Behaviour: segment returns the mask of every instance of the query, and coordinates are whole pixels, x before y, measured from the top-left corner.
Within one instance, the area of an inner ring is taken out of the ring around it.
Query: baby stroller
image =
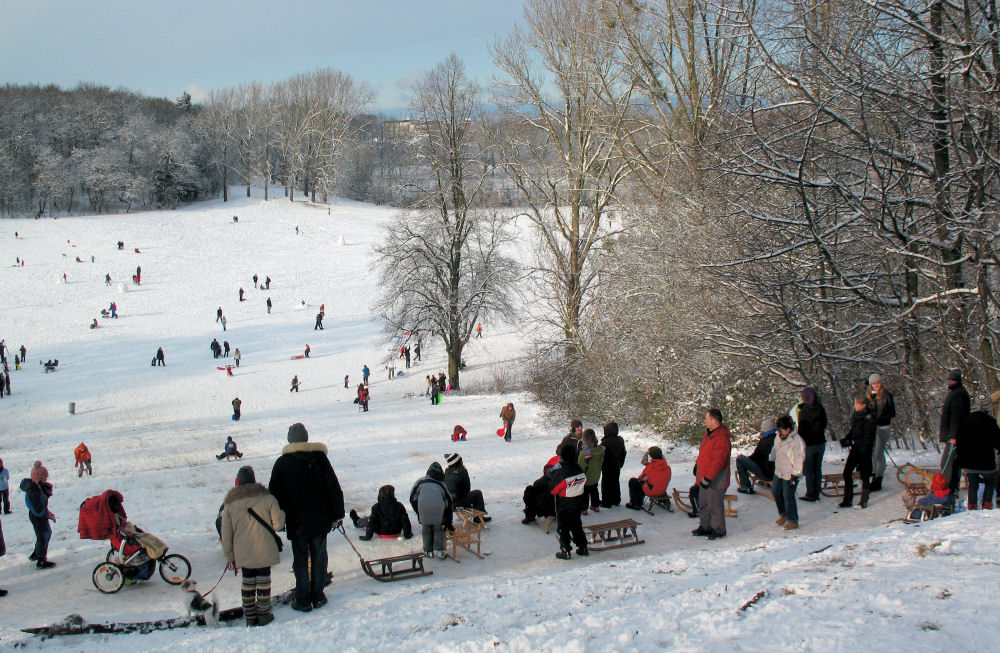
[[[108,594],[117,592],[125,585],[145,581],[152,577],[155,567],[159,566],[159,574],[168,584],[177,585],[191,576],[191,564],[184,556],[177,554],[167,554],[167,547],[160,539],[129,523],[122,503],[123,497],[118,491],[107,490],[103,494],[86,499],[80,506],[78,529],[81,539],[108,540],[111,547],[103,562],[94,567],[91,580],[100,592]]]

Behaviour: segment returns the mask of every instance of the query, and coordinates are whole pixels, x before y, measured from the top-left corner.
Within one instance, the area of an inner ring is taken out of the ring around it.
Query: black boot
[[[571,555],[570,550],[566,549],[563,549],[555,555],[556,558],[562,560],[571,560]]]
[[[871,482],[869,490],[872,492],[882,490],[883,477],[874,477]]]
[[[863,509],[867,508],[869,499],[870,489],[866,488],[862,488],[860,496],[859,506]]]
[[[359,528],[359,516],[356,510],[352,509],[349,514],[353,524],[355,528]]]

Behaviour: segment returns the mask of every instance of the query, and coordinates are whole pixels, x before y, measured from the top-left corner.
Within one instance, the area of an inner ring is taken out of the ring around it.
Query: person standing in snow
[[[972,412],[963,422],[959,429],[956,440],[957,464],[965,474],[968,480],[968,510],[980,509],[992,510],[994,506],[993,499],[997,477],[996,455],[1000,448],[1000,429],[995,418],[991,416],[992,402],[990,397],[983,395],[979,402],[979,410]],[[979,495],[980,484],[984,485],[981,502]]]
[[[295,375],[291,381],[291,385],[290,392],[295,391],[293,392],[298,392],[299,390],[299,381],[297,375]]]
[[[11,514],[9,495],[9,471],[5,467],[1,458],[0,460],[0,500],[4,514]]]
[[[516,411],[512,402],[507,402],[500,412],[499,416],[502,421],[504,428],[504,439],[506,442],[510,442],[512,438],[512,426],[516,416]]]
[[[452,498],[444,483],[444,472],[438,462],[433,462],[428,468],[426,474],[417,481],[411,490],[410,503],[418,518],[422,531],[423,552],[426,557],[436,557],[443,559],[447,557],[444,550],[445,540],[445,530],[453,530],[453,507]]]
[[[245,301],[244,296],[245,292],[243,288],[241,286],[238,293],[239,295],[239,301],[241,302]]]
[[[411,367],[411,351],[409,346],[404,347],[405,368],[408,369]]]
[[[222,327],[225,332],[227,330],[226,326],[227,322],[227,318],[224,316],[222,316],[221,321]]]
[[[357,401],[363,412],[368,412],[369,408],[369,401],[370,397],[368,387],[366,384],[363,383],[358,385],[358,394]]]
[[[589,500],[590,509],[599,513],[600,499],[598,484],[600,480],[605,453],[604,448],[597,443],[596,434],[593,430],[588,428],[583,431],[582,438],[582,444],[577,461],[586,476],[586,481],[584,493],[585,501],[583,514],[587,514],[586,505],[586,500]]]
[[[159,347],[156,353],[156,358],[157,366],[165,366],[165,356],[162,347]]]
[[[240,348],[236,348],[233,357],[237,368],[239,367],[241,358],[241,353],[239,349]]]
[[[556,454],[559,455],[563,447],[567,445],[572,445],[578,452],[581,446],[583,427],[581,419],[572,419],[569,433],[563,437],[556,449]]]
[[[304,352],[304,356],[305,358],[309,358],[311,350],[310,345],[306,344]]]
[[[871,491],[878,491],[882,489],[883,478],[886,466],[886,449],[891,436],[891,423],[896,414],[894,399],[892,394],[884,388],[881,375],[876,373],[871,375],[868,380],[869,387],[866,396],[870,411],[875,421],[876,429],[876,435],[874,443]]]
[[[265,289],[269,290],[271,281],[270,277],[268,275],[265,280]]]
[[[802,401],[797,407],[797,432],[805,443],[806,447],[806,457],[804,467],[804,473],[806,484],[806,494],[801,498],[806,501],[813,502],[820,500],[820,490],[822,483],[822,463],[826,446],[826,439],[827,417],[825,409],[813,387],[805,387],[800,394]]]
[[[233,413],[235,421],[239,421],[241,417],[241,401],[238,396],[232,400]]]
[[[696,464],[699,492],[698,505],[699,527],[691,533],[696,536],[705,536],[712,541],[726,536],[726,529],[724,505],[725,492],[729,485],[731,446],[731,434],[728,428],[723,424],[721,411],[713,407],[705,415],[706,432],[700,444]]]
[[[220,539],[225,557],[233,568],[240,567],[242,575],[241,593],[244,617],[248,626],[260,626],[268,624],[274,619],[271,609],[271,567],[280,563],[281,544],[276,532],[285,528],[285,515],[274,496],[264,486],[257,482],[252,467],[244,466],[237,473],[236,486],[228,492],[224,501],[221,519]]]
[[[255,273],[252,278],[255,289],[256,288],[258,287],[258,275]]]
[[[220,305],[217,309],[217,323],[220,322],[223,316],[223,310]]]
[[[782,415],[776,422],[777,435],[770,456],[775,464],[775,472],[772,487],[774,501],[779,517],[775,523],[787,530],[798,529],[799,519],[796,498],[797,483],[802,474],[806,456],[806,444],[795,429],[795,423],[789,415]],[[870,452],[866,450],[863,455],[870,456]]]
[[[228,341],[224,341],[223,346],[223,357],[229,357],[230,351],[230,345]]]
[[[967,419],[971,412],[971,399],[962,382],[962,375],[960,370],[956,369],[948,373],[947,382],[949,391],[942,408],[940,419],[939,434],[939,442],[944,445],[941,461],[941,472],[949,481],[949,489],[957,495],[960,477],[960,467],[957,460],[956,449],[958,434],[963,421]]]
[[[389,359],[386,369],[388,370],[388,379],[391,380],[395,377],[395,359],[391,358]]]
[[[35,561],[37,569],[48,569],[56,565],[47,559],[47,553],[52,531],[49,521],[55,521],[56,517],[48,508],[49,499],[53,493],[53,487],[48,481],[48,470],[42,465],[41,461],[35,461],[28,478],[22,479],[19,487],[25,494],[25,502],[28,509],[28,516],[36,537],[33,553],[29,556],[29,560]]]
[[[627,453],[624,440],[619,434],[619,428],[617,422],[609,422],[603,426],[603,437],[600,444],[604,447],[605,452],[601,475],[601,506],[607,508],[620,505],[621,499],[620,473],[625,461]]]
[[[212,343],[210,343],[210,348],[213,353],[213,358],[217,359],[220,355],[221,347],[218,342],[217,339],[213,339]]]
[[[585,503],[584,489],[587,478],[576,462],[578,454],[574,446],[566,445],[560,452],[559,464],[549,472],[549,493],[555,497],[556,509],[557,529],[560,545],[560,550],[555,557],[562,560],[571,560],[571,541],[577,545],[576,553],[581,556],[589,555],[586,537],[582,526],[581,517]]]
[[[266,302],[267,313],[270,314],[271,313],[272,305],[272,301],[270,297],[268,297],[266,301]]]
[[[117,319],[117,306],[116,302],[111,302],[110,306],[110,310],[112,318]]]
[[[286,534],[292,545],[293,567],[296,583],[292,609],[307,612],[325,605],[328,601],[323,591],[327,574],[327,535],[334,527],[339,527],[344,516],[344,497],[338,480],[327,455],[327,449],[323,444],[309,442],[307,429],[299,422],[289,428],[287,436],[288,444],[272,467],[269,489],[286,515]]]
[[[419,341],[414,347],[413,351],[415,356],[415,361],[419,362],[421,357],[421,345]]]
[[[872,465],[869,461],[872,457],[872,452],[876,439],[876,423],[869,403],[863,395],[854,397],[854,409],[849,433],[841,442],[842,447],[850,449],[843,471],[845,487],[844,496],[838,507],[845,508],[851,507],[853,502],[853,477],[855,470],[859,471],[861,484],[860,507],[866,509],[871,488]]]
[[[107,286],[111,286],[112,284],[111,278],[109,273],[106,274],[105,282]]]
[[[368,384],[368,380],[370,375],[370,371],[367,365],[364,365],[362,369],[362,374],[363,378],[362,383],[366,385]]]
[[[323,330],[323,313],[319,312],[316,316],[315,321],[314,330]]]
[[[75,467],[78,468],[78,478],[82,476],[85,469],[89,475],[92,475],[92,459],[91,454],[85,443],[81,442],[74,450],[75,462]]]

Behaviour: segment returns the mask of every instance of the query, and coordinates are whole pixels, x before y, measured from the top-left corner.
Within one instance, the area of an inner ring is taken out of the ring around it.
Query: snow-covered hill
[[[366,513],[380,485],[392,482],[403,497],[432,461],[459,450],[492,515],[484,560],[427,561],[433,576],[384,585],[363,576],[356,557],[339,533],[328,538],[334,582],[328,607],[307,615],[280,608],[268,628],[190,629],[115,637],[110,644],[130,649],[285,650],[630,650],[855,649],[879,643],[890,650],[981,649],[1000,634],[987,609],[998,601],[996,514],[968,514],[916,527],[887,522],[901,515],[897,484],[876,495],[869,511],[835,511],[832,500],[800,505],[802,530],[791,535],[773,526],[774,504],[761,497],[739,497],[739,517],[729,521],[729,538],[715,542],[689,536],[693,521],[680,514],[638,515],[645,544],[561,562],[554,559],[556,536],[519,523],[522,488],[536,478],[568,425],[548,421],[526,395],[462,394],[433,407],[423,396],[424,376],[446,368],[440,343],[424,339],[424,360],[391,382],[382,367],[389,350],[368,307],[377,287],[369,256],[392,210],[347,202],[321,206],[255,198],[201,204],[178,211],[80,218],[4,221],[0,227],[0,335],[13,350],[25,344],[29,363],[13,376],[13,396],[0,399],[0,452],[15,487],[37,458],[47,465],[56,490],[50,505],[57,516],[49,555],[59,566],[40,572],[27,559],[33,540],[20,491],[12,490],[14,514],[2,516],[8,552],[0,561],[0,585],[11,593],[0,601],[0,645],[95,650],[106,638],[91,636],[42,643],[18,631],[78,613],[90,622],[152,619],[180,614],[181,593],[158,579],[105,596],[94,590],[89,574],[105,553],[105,544],[77,538],[75,517],[81,500],[111,487],[123,492],[130,519],[191,559],[200,587],[212,587],[225,565],[214,531],[214,516],[240,465],[215,461],[228,434],[233,436],[264,484],[292,423],[304,422],[313,440],[327,444],[349,506]],[[524,360],[526,332],[487,323],[483,340],[472,340],[463,384],[482,393]],[[242,350],[242,364],[229,378],[208,350],[213,337]],[[419,541],[357,542],[365,557],[380,557],[419,550]],[[373,370],[372,411],[360,414],[351,400],[364,363]],[[519,410],[512,444],[495,437],[500,406],[511,399]],[[682,446],[667,453],[678,487],[689,486],[692,451]],[[71,450],[83,440],[94,454],[94,477],[76,478]],[[626,475],[638,473],[641,453],[654,437],[630,430]],[[214,593],[224,608],[239,605],[239,582],[229,574]],[[276,593],[292,585],[290,549],[272,576]],[[584,517],[588,524],[637,515],[620,507]],[[120,316],[92,330],[86,325],[114,300]],[[459,422],[469,430],[469,442],[453,444],[448,435]],[[59,372],[44,375],[37,361],[59,358]],[[244,419],[231,422],[230,401],[240,396]],[[312,329],[320,304],[326,304],[325,330]],[[254,289],[252,274],[272,279],[270,291]],[[151,368],[150,359],[162,345],[167,367]],[[227,316],[227,332],[214,319],[219,305]],[[292,375],[299,375],[301,393],[288,392]],[[127,282],[141,265],[142,286]],[[830,472],[843,459],[828,453]],[[295,360],[309,343],[311,358]]]

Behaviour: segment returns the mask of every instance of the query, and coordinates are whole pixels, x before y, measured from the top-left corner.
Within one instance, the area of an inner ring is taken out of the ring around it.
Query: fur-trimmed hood
[[[302,442],[300,443],[291,443],[286,445],[282,450],[282,455],[301,452],[321,452],[324,454],[328,454],[328,449],[324,444],[317,442]]]
[[[260,483],[254,483],[243,485],[232,488],[227,494],[224,500],[224,504],[227,505],[244,498],[260,496],[268,494],[268,489]]]

